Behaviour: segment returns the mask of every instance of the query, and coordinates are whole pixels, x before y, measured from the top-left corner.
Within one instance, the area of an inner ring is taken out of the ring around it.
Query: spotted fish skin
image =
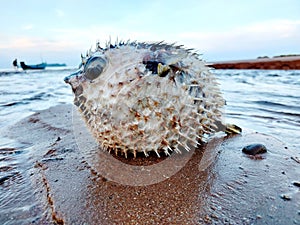
[[[71,85],[74,95],[74,102],[93,135],[104,149],[122,153],[127,157],[128,152],[136,156],[137,152],[142,152],[147,156],[149,152],[154,151],[159,157],[161,152],[168,155],[171,151],[180,152],[184,149],[189,150],[191,146],[197,146],[204,134],[214,133],[217,128],[216,123],[221,122],[221,112],[224,102],[215,77],[199,56],[191,50],[172,44],[158,43],[121,42],[113,45],[109,42],[104,49],[98,43],[95,50],[88,52],[86,57],[82,57],[82,63],[79,71],[65,78],[65,82]]]

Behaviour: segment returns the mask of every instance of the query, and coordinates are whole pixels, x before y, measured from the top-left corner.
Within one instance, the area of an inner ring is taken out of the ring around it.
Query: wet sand
[[[206,145],[196,150],[189,161],[174,175],[161,182],[145,186],[135,186],[123,185],[110,180],[100,174],[95,167],[91,166],[86,158],[78,148],[74,134],[71,105],[60,105],[35,114],[21,121],[2,134],[9,138],[13,138],[21,142],[32,143],[33,147],[32,174],[31,179],[34,188],[32,191],[44,207],[39,220],[37,224],[191,224],[300,224],[300,168],[299,153],[289,149],[280,141],[276,138],[257,133],[246,133],[230,137],[221,137],[213,139]],[[243,146],[253,143],[261,143],[267,146],[268,152],[254,157],[250,157],[242,152]],[[143,157],[134,160],[130,158],[122,161],[129,164],[141,165],[145,161]],[[151,156],[151,163],[157,163],[156,158]]]
[[[282,70],[299,70],[300,68],[300,56],[289,56],[285,57],[261,58],[250,60],[241,60],[229,61],[217,62],[209,63],[209,66],[216,69],[261,69]]]

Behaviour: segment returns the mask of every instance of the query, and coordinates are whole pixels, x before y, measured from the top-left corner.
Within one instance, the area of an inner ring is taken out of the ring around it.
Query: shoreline
[[[20,121],[2,134],[6,137],[22,142],[31,143],[34,147],[33,158],[31,167],[33,184],[33,192],[37,193],[37,199],[45,208],[40,217],[39,223],[75,224],[90,224],[137,223],[146,224],[161,223],[194,224],[227,224],[296,224],[300,222],[300,192],[299,187],[293,185],[294,180],[299,182],[300,172],[300,164],[291,158],[299,157],[296,152],[287,149],[285,145],[276,138],[258,133],[245,133],[241,135],[213,139],[206,145],[197,149],[184,167],[173,176],[161,182],[146,186],[132,186],[119,184],[98,173],[88,162],[86,157],[78,147],[73,131],[72,105],[60,105],[39,112]],[[241,150],[244,146],[254,142],[262,143],[267,146],[268,152],[256,159],[246,156]],[[283,196],[290,197],[284,200]]]
[[[235,60],[227,61],[213,62],[206,64],[209,66],[215,69],[254,69],[275,70],[299,70],[300,68],[300,56],[285,56],[287,57],[283,57],[263,58],[265,57],[255,59],[247,60]]]

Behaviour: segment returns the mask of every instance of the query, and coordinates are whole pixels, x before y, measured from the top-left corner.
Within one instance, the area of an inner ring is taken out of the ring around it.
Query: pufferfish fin
[[[170,69],[171,68],[167,65],[164,65],[160,63],[158,63],[157,70],[157,72],[158,76],[163,77],[164,77],[169,73]]]

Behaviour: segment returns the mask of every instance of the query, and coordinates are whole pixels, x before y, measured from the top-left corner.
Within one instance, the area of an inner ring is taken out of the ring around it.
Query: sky
[[[196,50],[206,62],[241,59],[253,59],[259,56],[272,56],[284,54],[300,54],[300,0],[178,0],[83,0],[53,0],[49,1],[31,0],[1,0],[0,17],[0,68],[12,68],[12,61],[16,58],[20,61],[24,61],[28,64],[34,64],[43,61],[50,63],[65,63],[69,66],[77,66],[80,61],[80,54],[95,46],[97,40],[104,45],[107,40],[133,40],[151,42],[164,41],[168,43],[177,43]]]

